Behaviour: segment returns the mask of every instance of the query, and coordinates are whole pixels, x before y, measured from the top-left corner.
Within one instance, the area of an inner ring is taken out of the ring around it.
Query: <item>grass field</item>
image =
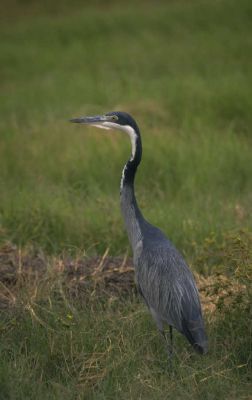
[[[49,264],[63,253],[74,258],[107,254],[122,257],[130,252],[119,209],[119,185],[122,168],[130,153],[129,140],[119,134],[70,125],[68,119],[75,116],[101,113],[119,109],[132,113],[140,126],[143,142],[143,159],[136,181],[136,191],[140,206],[146,218],[163,229],[185,255],[194,270],[207,275],[222,271],[246,287],[246,294],[251,300],[251,285],[252,163],[251,151],[252,111],[252,29],[251,24],[252,6],[249,0],[181,1],[115,2],[67,2],[4,1],[0,7],[0,244],[13,243],[21,249],[32,248],[51,257]],[[57,287],[54,275],[47,274],[34,288],[30,282],[0,283],[18,299],[14,307],[1,310],[0,399],[203,399],[249,399],[251,391],[251,311],[244,297],[238,298],[215,318],[206,317],[210,341],[210,355],[204,358],[192,355],[182,338],[177,337],[178,351],[172,376],[168,369],[162,344],[144,307],[134,294],[124,297],[98,294],[74,300]],[[33,314],[30,307],[34,302],[37,307]]]

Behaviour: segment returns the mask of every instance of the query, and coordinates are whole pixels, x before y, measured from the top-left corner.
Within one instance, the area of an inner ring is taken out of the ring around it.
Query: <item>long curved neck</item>
[[[135,131],[134,129],[129,127],[126,131],[129,135],[131,140],[132,150],[132,154],[130,159],[128,160],[123,169],[121,181],[120,191],[121,209],[125,224],[128,235],[133,251],[142,237],[141,230],[141,226],[144,219],[139,208],[135,197],[134,186],[134,181],[138,165],[140,164],[142,155],[142,151],[141,138],[139,130]]]

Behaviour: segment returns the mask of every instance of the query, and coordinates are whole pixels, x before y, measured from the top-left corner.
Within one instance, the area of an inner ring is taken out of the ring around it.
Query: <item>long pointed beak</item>
[[[70,122],[84,124],[92,125],[101,124],[107,121],[110,121],[109,116],[86,116],[88,117],[82,116],[84,117],[74,118],[70,119]]]

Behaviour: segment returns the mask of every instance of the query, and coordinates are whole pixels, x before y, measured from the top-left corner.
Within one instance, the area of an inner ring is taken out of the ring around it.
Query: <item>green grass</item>
[[[137,199],[146,218],[164,230],[172,241],[185,253],[196,270],[210,273],[209,264],[219,268],[228,260],[216,261],[216,252],[222,256],[222,248],[215,247],[204,256],[205,238],[214,237],[218,244],[227,232],[251,231],[252,217],[251,177],[252,173],[251,141],[252,121],[252,30],[251,26],[252,4],[249,0],[179,1],[124,1],[68,2],[4,1],[0,9],[0,242],[10,241],[21,246],[31,245],[53,255],[65,252],[76,254],[83,250],[89,255],[102,254],[108,248],[111,255],[125,254],[129,247],[119,208],[119,185],[122,168],[130,153],[129,140],[118,133],[110,133],[69,124],[68,119],[75,116],[102,113],[118,109],[130,112],[136,118],[142,133],[144,151],[136,182]],[[69,307],[48,277],[48,285],[34,306],[37,319],[29,307],[30,297],[24,297],[13,313],[3,311],[1,320],[0,399],[168,399],[220,399],[249,398],[251,383],[248,366],[251,346],[247,321],[251,320],[251,310],[235,307],[218,320],[208,322],[211,352],[205,359],[192,356],[182,338],[177,337],[178,347],[173,376],[169,375],[162,344],[143,305],[134,297],[113,300],[99,297],[92,300],[74,303],[75,315],[68,322]],[[239,256],[231,254],[237,268],[248,264],[241,245]],[[204,266],[197,259],[198,249],[202,249]]]
[[[110,247],[112,253],[122,253],[128,245],[119,210],[118,189],[122,167],[129,154],[129,141],[120,135],[69,125],[69,117],[118,109],[130,111],[138,121],[143,134],[144,156],[137,178],[137,193],[140,205],[147,218],[164,229],[176,244],[185,249],[191,240],[200,240],[212,231],[219,232],[251,225],[251,178],[252,166],[251,149],[252,103],[250,89],[252,83],[251,68],[251,3],[243,0],[239,8],[235,1],[222,1],[211,3],[191,1],[140,5],[135,8],[129,3],[127,7],[110,5],[108,9],[100,3],[95,7],[76,6],[66,15],[66,3],[61,13],[54,17],[54,8],[47,4],[42,11],[32,3],[22,9],[18,2],[11,19],[6,5],[6,18],[1,25],[1,74],[0,130],[1,134],[0,161],[1,174],[0,219],[2,236],[20,244],[32,242],[49,251],[77,248],[100,252]],[[243,219],[237,216],[237,206],[243,209]]]

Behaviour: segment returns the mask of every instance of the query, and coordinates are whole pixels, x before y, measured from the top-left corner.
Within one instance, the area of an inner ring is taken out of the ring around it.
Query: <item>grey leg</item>
[[[170,340],[171,357],[173,354],[173,328],[170,324],[169,328]]]
[[[154,320],[155,320],[156,324],[158,329],[165,341],[165,344],[168,356],[169,363],[171,363],[173,352],[172,344],[173,338],[172,326],[169,326],[170,332],[169,338],[168,340],[167,335],[165,331],[164,332],[163,322],[153,308],[150,307],[150,311]]]
[[[173,337],[172,332],[172,328],[170,325],[170,336],[168,340],[167,334],[164,330],[160,331],[161,334],[165,341],[165,344],[167,352],[169,362],[170,364],[173,356],[173,350],[172,341]]]

